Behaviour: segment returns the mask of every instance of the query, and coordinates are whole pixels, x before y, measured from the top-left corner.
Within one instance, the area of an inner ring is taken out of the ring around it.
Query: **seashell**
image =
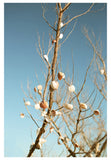
[[[34,88],[34,92],[37,92],[37,88],[35,86]]]
[[[47,63],[48,61],[48,56],[46,55],[44,55],[44,59],[45,59]]]
[[[45,117],[47,113],[46,111],[42,111],[41,114],[41,116]]]
[[[41,97],[42,93],[41,90],[38,90],[38,93]]]
[[[46,101],[42,101],[41,103],[40,101],[40,107],[44,109],[48,108],[48,103]]]
[[[100,115],[100,111],[98,110],[94,110],[94,114],[96,115]]]
[[[35,107],[36,110],[40,109],[40,107],[39,103],[37,103],[36,102]]]
[[[53,39],[52,42],[52,44],[56,43],[56,40]]]
[[[59,85],[58,81],[52,81],[51,83],[51,87],[53,90],[57,90],[59,86]]]
[[[55,110],[51,110],[51,116],[55,117],[56,115],[56,111]]]
[[[54,129],[53,127],[50,127],[50,133],[52,133]]]
[[[26,105],[28,106],[31,105],[30,101],[26,101],[25,104]]]
[[[61,80],[65,78],[65,74],[61,72],[59,72],[58,75],[58,79]]]
[[[78,143],[73,144],[76,145],[74,146],[78,148],[79,147]]]
[[[104,69],[101,69],[100,72],[101,75],[105,74],[104,73]]]
[[[83,109],[87,109],[87,105],[84,103],[80,103],[80,108]]]
[[[22,112],[20,115],[21,118],[24,118],[25,116]]]
[[[67,104],[67,103],[62,106],[65,108],[71,110],[73,109],[73,105],[71,104]]]
[[[63,38],[63,34],[62,33],[59,35],[59,39],[62,39]]]
[[[69,91],[70,92],[74,92],[75,90],[75,86],[73,85],[71,85],[68,87]]]
[[[38,85],[37,88],[37,89],[41,91],[42,89],[42,85]]]
[[[62,28],[64,24],[63,23],[62,21],[60,24],[60,28]]]
[[[60,111],[56,111],[56,115],[59,116],[63,115],[62,114]]]
[[[93,156],[90,152],[89,157],[93,157]]]
[[[42,144],[46,142],[46,139],[42,138],[40,138],[39,143],[39,144],[43,145]]]

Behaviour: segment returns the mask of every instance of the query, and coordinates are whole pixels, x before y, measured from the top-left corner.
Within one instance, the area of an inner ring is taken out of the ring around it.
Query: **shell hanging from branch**
[[[74,146],[78,148],[79,147],[78,143],[73,144],[76,145]]]
[[[47,63],[48,61],[48,56],[46,55],[44,55],[44,59],[45,59]]]
[[[53,90],[57,90],[59,86],[59,85],[58,81],[52,81],[51,83],[51,87]]]
[[[41,96],[42,95],[42,91],[40,90],[38,90],[38,94]]]
[[[80,103],[80,108],[83,109],[87,109],[87,105],[84,103]]]
[[[58,79],[61,80],[65,78],[65,74],[63,72],[59,72],[58,75]]]
[[[75,86],[73,85],[71,85],[68,87],[69,91],[70,92],[74,92],[75,90]]]
[[[24,113],[21,113],[20,116],[22,118],[26,117],[25,116]]]
[[[37,103],[36,102],[35,107],[36,110],[40,109],[40,107],[39,103]]]
[[[44,109],[48,108],[48,103],[46,101],[42,101],[41,103],[40,101],[40,107]]]
[[[37,89],[41,91],[42,89],[42,85],[38,85],[37,88]]]
[[[94,110],[94,114],[96,115],[100,115],[100,111],[98,110]]]
[[[25,104],[25,105],[30,106],[31,105],[30,101],[26,101]]]
[[[54,127],[50,127],[50,133],[52,133],[54,129]]]
[[[101,69],[100,72],[101,75],[105,74],[104,73],[104,69]]]
[[[73,105],[71,104],[66,103],[62,106],[65,108],[69,110],[72,110],[73,109]]]
[[[64,24],[63,23],[62,21],[60,24],[60,28],[62,28]]]
[[[46,117],[47,112],[46,111],[42,111],[41,114],[42,117]]]
[[[46,139],[42,138],[40,138],[39,143],[40,144],[42,145],[43,144],[46,142]]]
[[[63,38],[63,34],[62,33],[59,35],[59,39],[62,39]]]
[[[54,38],[52,41],[52,44],[56,43],[56,40]]]
[[[56,115],[56,111],[55,110],[51,110],[51,116],[55,117]]]

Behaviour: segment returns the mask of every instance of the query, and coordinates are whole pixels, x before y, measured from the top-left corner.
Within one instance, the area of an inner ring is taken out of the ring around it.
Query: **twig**
[[[75,16],[67,22],[64,24],[64,26],[68,24],[73,20],[88,13],[89,11],[90,13],[90,11],[94,5],[94,2],[89,8],[88,10],[76,16]]]

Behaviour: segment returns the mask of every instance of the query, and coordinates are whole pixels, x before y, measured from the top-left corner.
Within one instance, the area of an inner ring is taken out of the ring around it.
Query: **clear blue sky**
[[[32,88],[39,83],[37,83],[35,73],[37,73],[39,78],[39,82],[42,83],[44,82],[44,78],[43,73],[45,67],[36,51],[37,33],[37,31],[42,39],[44,33],[44,41],[45,51],[47,51],[48,40],[50,31],[49,26],[45,22],[42,17],[42,9],[41,4],[37,3],[30,4],[24,3],[5,3],[4,22],[5,42],[4,65],[4,101],[4,112],[5,116],[4,123],[5,133],[4,140],[5,138],[4,155],[7,157],[22,157],[27,155],[31,141],[30,131],[34,126],[31,120],[27,119],[20,119],[19,114],[22,112],[27,113],[24,106],[23,99],[24,95],[21,89],[21,83],[26,92],[27,84],[28,79],[31,83]],[[86,15],[79,18],[78,19],[75,29],[68,39],[61,48],[62,62],[63,71],[65,72],[65,70],[68,63],[72,71],[72,51],[73,53],[74,62],[75,68],[75,75],[78,74],[78,77],[75,76],[74,79],[75,87],[77,82],[79,78],[79,84],[83,81],[84,76],[83,76],[90,61],[93,55],[88,52],[94,53],[88,45],[88,43],[82,32],[82,28],[84,25],[91,31],[93,30],[97,38],[100,36],[103,43],[103,57],[106,58],[106,49],[107,43],[106,39],[107,27],[106,22],[107,24],[106,5],[104,10],[96,13],[90,13]],[[66,13],[71,17],[76,15],[86,10],[91,4],[85,4],[78,3],[80,4],[71,4],[70,8]],[[54,18],[49,7],[46,15],[51,23],[52,25],[54,22]],[[66,37],[72,26],[74,22],[72,22],[67,29],[66,33],[63,35]],[[96,4],[94,9],[101,8],[104,4]],[[52,9],[54,6],[54,4],[50,4]],[[71,75],[71,72],[68,73]]]

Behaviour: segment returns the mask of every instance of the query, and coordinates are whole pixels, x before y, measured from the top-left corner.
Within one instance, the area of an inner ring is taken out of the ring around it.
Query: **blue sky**
[[[37,84],[36,77],[35,73],[37,73],[39,78],[39,82],[42,83],[44,82],[44,78],[43,74],[45,67],[36,51],[37,33],[38,32],[42,40],[43,33],[44,35],[44,43],[45,51],[47,51],[47,47],[49,39],[49,34],[51,30],[45,22],[42,17],[42,9],[41,4],[37,3],[30,4],[24,3],[5,3],[4,14],[4,42],[5,46],[4,59],[4,124],[5,132],[4,141],[5,139],[4,155],[7,157],[22,157],[27,155],[31,141],[30,131],[34,126],[31,120],[27,119],[20,119],[19,114],[22,112],[27,113],[24,106],[23,99],[24,95],[21,89],[21,83],[25,91],[27,90],[27,80],[29,80],[32,88]],[[82,32],[82,27],[85,26],[91,31],[93,30],[97,38],[100,36],[103,43],[103,57],[106,58],[106,48],[107,44],[106,37],[107,32],[106,19],[106,5],[104,10],[96,13],[90,13],[77,19],[77,23],[75,29],[68,39],[61,48],[62,66],[64,73],[68,64],[70,70],[69,74],[71,77],[72,65],[72,58],[71,54],[73,53],[73,56],[75,68],[75,75],[74,80],[75,86],[79,79],[80,84],[83,80],[85,71],[92,57],[92,54],[88,52],[93,52],[89,46],[87,41]],[[67,12],[70,17],[74,16],[82,12],[88,8],[90,4],[80,4],[72,4]],[[52,10],[49,8],[46,15],[49,19],[52,25],[54,22],[54,18],[50,12]],[[64,36],[65,38],[72,27],[74,22],[71,22]],[[101,8],[104,4],[97,4],[94,9]],[[51,4],[51,8],[53,8],[55,4]]]

